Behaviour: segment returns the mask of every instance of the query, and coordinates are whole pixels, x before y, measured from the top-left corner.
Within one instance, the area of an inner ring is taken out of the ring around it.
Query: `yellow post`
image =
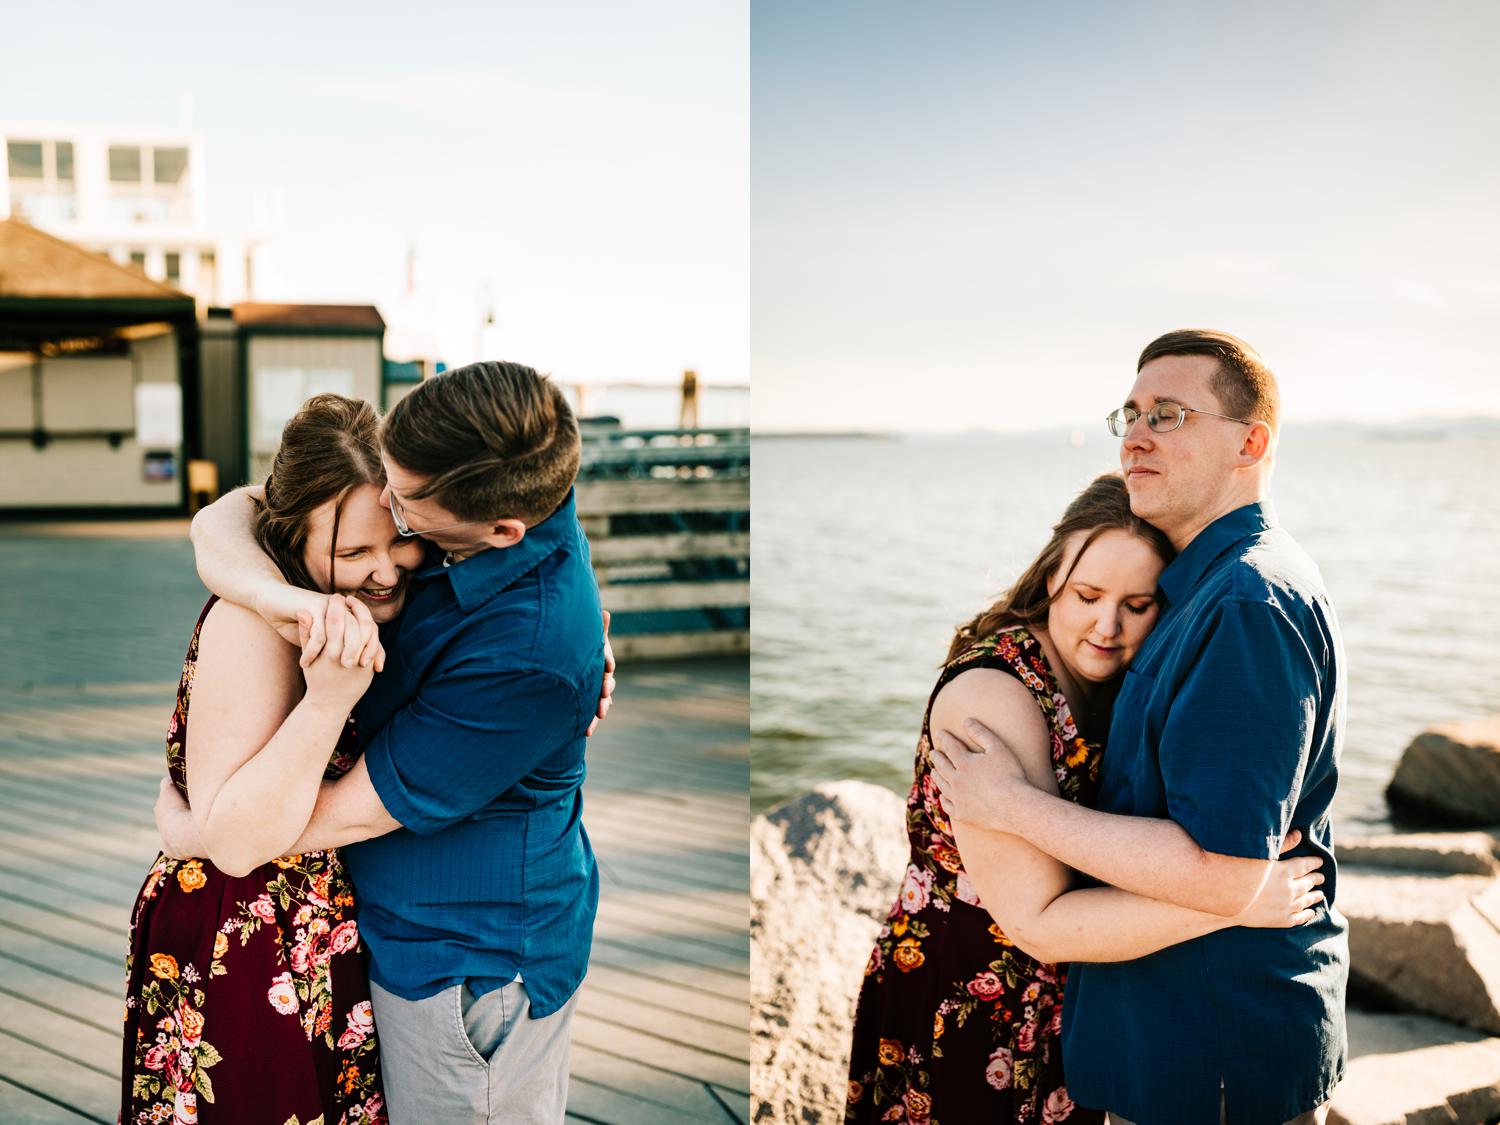
[[[195,512],[206,506],[218,497],[217,465],[213,462],[204,460],[190,460],[187,467],[188,500],[189,512]]]

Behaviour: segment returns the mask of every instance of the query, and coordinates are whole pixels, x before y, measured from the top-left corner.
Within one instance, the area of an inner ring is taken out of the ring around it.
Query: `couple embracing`
[[[192,530],[200,575],[213,594],[193,630],[167,738],[168,773],[156,810],[164,846],[132,909],[121,1121],[361,1125],[442,1122],[561,1122],[566,1100],[570,1020],[588,957],[600,881],[580,812],[585,739],[607,707],[612,668],[587,547],[572,501],[581,448],[574,416],[558,387],[523,365],[481,362],[424,382],[381,420],[368,403],[335,395],[314,396],[288,424],[264,490],[233,493],[199,515]]]
[[[1121,441],[1121,475],[1100,476],[1070,505],[1041,554],[1002,599],[959,630],[926,711],[906,818],[912,852],[900,896],[870,955],[855,1021],[846,1120],[931,1125],[1113,1122],[1117,1125],[1311,1125],[1322,1120],[1345,1063],[1346,922],[1337,912],[1330,820],[1346,704],[1342,645],[1319,571],[1277,522],[1268,501],[1280,403],[1273,374],[1245,342],[1219,332],[1188,330],[1163,335],[1142,352],[1131,394],[1107,421]]]

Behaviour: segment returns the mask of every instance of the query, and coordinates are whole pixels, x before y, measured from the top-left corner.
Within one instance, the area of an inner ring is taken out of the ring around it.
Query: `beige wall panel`
[[[388,411],[420,385],[416,383],[392,383],[385,388],[386,399],[385,410]]]
[[[49,432],[69,432],[99,430],[130,432],[134,426],[134,374],[130,357],[83,356],[48,358],[43,361],[42,373],[43,425]]]
[[[143,449],[132,440],[126,440],[115,450],[104,441],[57,441],[38,451],[28,441],[0,440],[0,508],[139,506],[176,506],[180,499],[179,480],[149,482],[143,479]]]
[[[32,430],[34,423],[32,400],[32,368],[30,356],[7,355],[0,355],[0,430]]]
[[[161,335],[133,341],[132,352],[138,367],[138,376],[141,382],[163,382],[174,383],[179,381],[180,375],[175,333],[165,333]]]

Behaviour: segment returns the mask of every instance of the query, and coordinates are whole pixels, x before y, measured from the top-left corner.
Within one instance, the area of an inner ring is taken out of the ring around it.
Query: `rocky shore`
[[[1337,906],[1349,920],[1351,958],[1350,1067],[1333,1100],[1329,1125],[1480,1125],[1500,1120],[1500,832],[1482,826],[1500,826],[1500,720],[1496,719],[1435,727],[1419,736],[1405,753],[1388,792],[1393,808],[1433,820],[1445,828],[1336,840],[1340,872]],[[751,839],[752,947],[752,1112],[755,1123],[807,1125],[842,1122],[852,1010],[870,946],[897,893],[907,856],[902,798],[877,786],[854,781],[826,784],[755,819]]]

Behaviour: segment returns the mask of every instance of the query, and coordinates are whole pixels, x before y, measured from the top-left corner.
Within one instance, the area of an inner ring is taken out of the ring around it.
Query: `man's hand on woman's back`
[[[604,639],[603,644],[603,652],[605,663],[601,692],[595,718],[588,727],[585,735],[592,735],[596,730],[600,721],[604,719],[612,705],[612,695],[614,690],[616,662],[608,634],[611,617],[610,611],[604,610],[602,614]]]

